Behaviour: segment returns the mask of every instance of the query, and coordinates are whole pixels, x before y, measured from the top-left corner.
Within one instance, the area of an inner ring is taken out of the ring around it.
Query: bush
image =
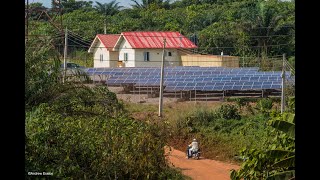
[[[195,112],[193,112],[191,116],[187,117],[188,121],[187,122],[188,125],[192,125],[191,124],[199,126],[200,125],[205,126],[209,124],[209,123],[215,119],[216,119],[214,112],[206,109],[200,108],[201,109],[196,109]]]
[[[269,98],[264,98],[262,99],[257,102],[256,109],[260,110],[258,111],[261,112],[264,116],[268,117],[271,110],[273,106],[273,100]]]
[[[53,58],[53,51],[47,42],[29,41],[26,51],[25,110],[26,114],[25,135],[25,173],[30,172],[53,172],[53,179],[168,179],[183,179],[181,174],[167,165],[164,154],[164,147],[166,138],[165,128],[156,124],[148,124],[131,119],[125,110],[123,104],[119,102],[114,93],[110,92],[107,88],[102,86],[91,88],[79,82],[75,83],[68,81],[61,83],[60,79],[61,75],[59,59]],[[31,176],[26,176],[26,179],[35,179]],[[38,51],[34,51],[34,47],[38,47]]]
[[[237,119],[237,120],[241,119],[241,118],[238,108],[234,105],[228,104],[224,104],[226,105],[222,105],[216,112],[217,117],[224,119]]]
[[[171,177],[180,175],[172,172],[165,174],[169,168],[164,157],[164,136],[157,126],[153,125],[152,126],[123,117],[112,118],[103,116],[93,116],[89,117],[79,116],[69,116],[65,117],[52,111],[51,107],[47,104],[43,104],[26,114],[26,172],[53,172],[54,178],[59,179],[63,178],[86,179],[141,179],[148,177],[151,179],[157,179],[160,177],[167,179],[167,175]]]
[[[272,99],[266,98],[262,98],[264,99],[259,100],[257,104],[257,108],[262,111],[264,111],[271,110],[273,106],[273,102]]]

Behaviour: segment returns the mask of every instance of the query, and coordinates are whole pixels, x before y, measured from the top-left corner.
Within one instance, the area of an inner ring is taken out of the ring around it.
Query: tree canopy
[[[177,1],[163,0],[145,0],[141,1],[133,0],[130,7],[123,7],[119,5],[119,1],[114,0],[108,3],[103,3],[88,1],[63,0],[61,3],[63,12],[63,26],[67,26],[70,30],[78,33],[90,42],[97,33],[103,33],[106,25],[106,33],[110,34],[119,33],[126,31],[178,31],[198,44],[198,52],[205,54],[220,54],[221,51],[228,55],[243,56],[251,56],[260,58],[278,56],[285,53],[290,57],[295,57],[295,6],[294,1],[265,0],[246,0],[242,1],[236,0],[230,0],[226,1],[218,0],[181,0]],[[41,4],[34,4],[34,6],[41,6]],[[59,21],[58,17],[55,21]]]

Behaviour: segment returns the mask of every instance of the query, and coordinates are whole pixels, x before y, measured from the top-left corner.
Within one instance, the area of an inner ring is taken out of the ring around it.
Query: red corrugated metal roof
[[[163,46],[163,39],[166,38],[166,48],[197,48],[197,46],[187,38],[179,33],[180,32],[123,32],[122,34],[132,47],[133,48],[162,48]]]
[[[106,48],[113,48],[115,45],[120,36],[119,34],[97,34],[97,36],[99,39],[103,44]]]

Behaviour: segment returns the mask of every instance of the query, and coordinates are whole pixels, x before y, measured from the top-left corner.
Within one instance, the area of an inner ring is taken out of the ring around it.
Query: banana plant
[[[283,113],[282,116],[271,119],[267,124],[275,129],[276,136],[273,144],[270,144],[267,150],[263,151],[254,149],[244,150],[241,153],[245,160],[238,171],[234,170],[231,170],[230,178],[233,180],[248,179],[265,179],[270,180],[295,179],[295,144],[294,146],[295,138],[295,114],[291,113]]]
[[[281,149],[274,149],[267,151],[267,155],[269,155],[269,156],[277,159],[275,163],[272,166],[277,172],[271,176],[270,176],[266,179],[270,180],[277,179],[284,179],[291,178],[291,179],[295,177],[295,151],[294,144],[292,148],[288,147],[286,148],[291,150]],[[284,113],[281,118],[274,119],[269,121],[268,124],[278,130],[281,131],[287,135],[289,139],[291,139],[294,143],[295,137],[295,114],[291,113]]]

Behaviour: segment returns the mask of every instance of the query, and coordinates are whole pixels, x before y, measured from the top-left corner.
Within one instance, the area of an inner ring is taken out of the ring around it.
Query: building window
[[[168,51],[168,56],[172,56],[172,53]]]
[[[128,61],[128,53],[124,53],[124,61]]]
[[[103,61],[103,54],[100,54],[100,61]]]
[[[150,61],[149,52],[144,52],[144,61]]]

